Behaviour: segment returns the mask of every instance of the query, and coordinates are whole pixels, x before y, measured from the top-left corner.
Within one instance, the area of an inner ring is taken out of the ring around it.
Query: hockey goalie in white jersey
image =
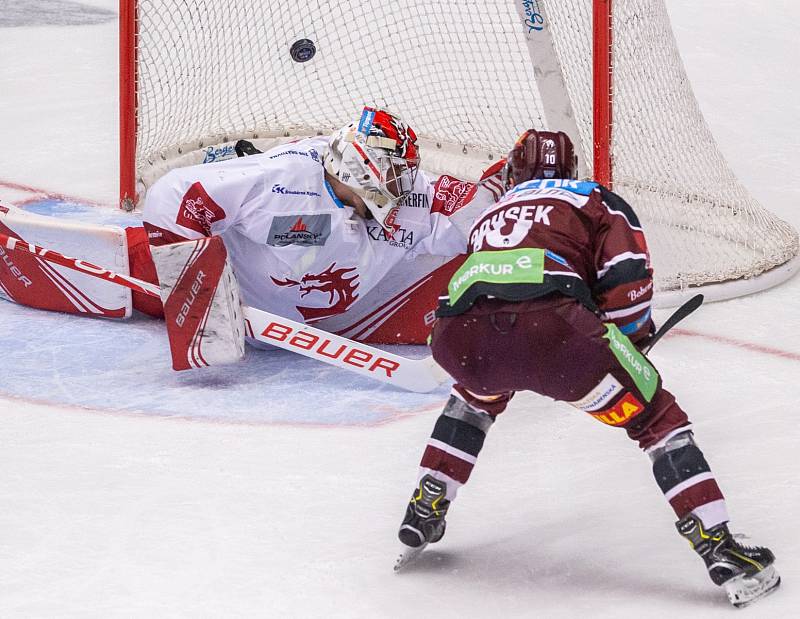
[[[386,111],[365,107],[359,120],[326,137],[308,138],[255,154],[221,162],[175,169],[157,181],[147,194],[143,217],[150,244],[156,246],[211,236],[223,238],[245,304],[358,340],[379,343],[425,343],[439,291],[460,261],[456,258],[466,250],[467,210],[475,213],[497,197],[490,186],[478,186],[443,175],[432,185],[420,171],[415,132],[397,117]],[[470,208],[452,218],[468,202]]]

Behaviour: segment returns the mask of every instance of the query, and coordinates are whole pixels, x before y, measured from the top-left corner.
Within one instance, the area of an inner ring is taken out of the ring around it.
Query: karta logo
[[[386,242],[391,246],[403,249],[410,249],[414,243],[414,232],[405,228],[399,227],[394,229],[392,233],[388,233],[383,227],[375,225],[376,226],[367,226],[367,234],[372,240]]]
[[[200,182],[195,182],[184,195],[177,216],[176,223],[183,227],[200,233],[206,236],[211,236],[211,227],[214,222],[225,219],[226,215],[222,208],[218,206],[208,194]]]
[[[332,263],[326,270],[318,274],[306,274],[299,280],[270,278],[275,285],[285,287],[292,287],[299,286],[301,299],[312,293],[321,293],[328,296],[328,307],[313,307],[299,305],[295,307],[307,323],[343,313],[357,300],[358,275],[355,268],[344,268],[334,269],[337,263]],[[354,273],[349,277],[345,276]]]

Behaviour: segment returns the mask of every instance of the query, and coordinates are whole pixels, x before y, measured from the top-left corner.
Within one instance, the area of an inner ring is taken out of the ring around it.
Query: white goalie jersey
[[[325,178],[321,159],[328,139],[322,136],[287,144],[261,154],[173,170],[158,181],[148,192],[143,215],[151,246],[219,234],[228,250],[245,304],[361,340],[388,343],[423,343],[436,308],[436,297],[459,262],[452,260],[466,250],[466,233],[472,220],[465,211],[477,214],[497,197],[498,192],[445,176],[432,185],[422,173],[418,174],[412,191],[390,218],[391,233],[375,222],[357,217],[353,209],[338,200]]]

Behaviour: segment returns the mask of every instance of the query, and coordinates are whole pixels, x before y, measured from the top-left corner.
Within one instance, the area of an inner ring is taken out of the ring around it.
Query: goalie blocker
[[[154,247],[152,253],[161,287],[161,295],[172,357],[173,370],[181,370],[237,362],[244,357],[244,322],[238,284],[233,273],[224,244],[218,236]]]

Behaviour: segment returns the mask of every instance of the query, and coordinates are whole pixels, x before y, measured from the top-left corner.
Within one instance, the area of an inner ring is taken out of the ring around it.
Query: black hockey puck
[[[291,58],[296,62],[301,63],[305,62],[313,58],[316,53],[316,48],[313,42],[309,39],[300,39],[293,43],[290,49]]]

